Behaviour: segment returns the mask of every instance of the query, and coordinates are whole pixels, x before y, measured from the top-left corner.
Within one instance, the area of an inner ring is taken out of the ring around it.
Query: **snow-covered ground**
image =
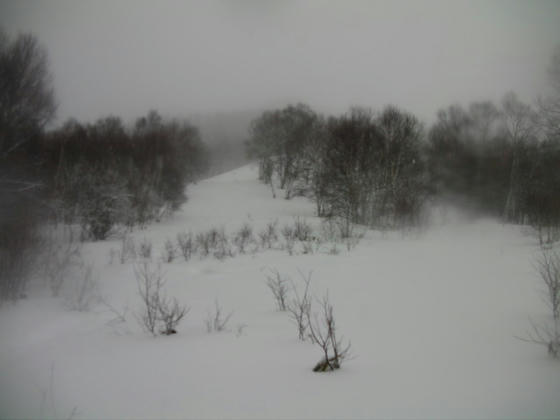
[[[560,418],[560,363],[546,356],[546,348],[518,341],[514,336],[527,334],[530,318],[537,321],[549,316],[531,261],[537,251],[535,239],[518,228],[487,220],[467,220],[452,212],[439,211],[428,230],[408,234],[368,232],[358,246],[349,253],[343,244],[337,256],[324,251],[291,256],[284,250],[269,250],[220,260],[197,257],[185,263],[180,257],[162,265],[167,280],[166,291],[192,308],[173,336],[152,337],[141,330],[135,316],[141,308],[132,262],[110,261],[111,249],[121,249],[119,239],[84,245],[82,258],[94,264],[100,295],[118,312],[127,309],[125,322],[118,322],[106,305],[97,303],[87,312],[70,311],[63,297],[55,299],[44,293],[32,293],[29,298],[0,308],[0,417],[5,418],[494,418]],[[167,220],[132,233],[137,242],[146,238],[154,243],[154,261],[158,259],[164,242],[183,230],[197,232],[210,227],[223,227],[230,233],[247,221],[257,229],[277,218],[280,227],[300,215],[317,225],[313,204],[304,199],[273,199],[269,189],[256,180],[256,169],[248,166],[189,187],[189,200],[182,210]],[[265,283],[265,273],[273,268],[297,281],[300,272],[312,272],[312,288],[319,297],[328,289],[340,334],[351,341],[353,357],[336,372],[312,373],[312,368],[322,355],[312,343],[298,341],[296,327],[285,313],[276,311],[273,298]],[[217,299],[225,312],[234,311],[227,332],[207,333],[204,322]]]

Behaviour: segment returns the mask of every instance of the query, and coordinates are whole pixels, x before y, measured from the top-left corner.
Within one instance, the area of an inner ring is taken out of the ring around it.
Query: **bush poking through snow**
[[[296,239],[302,242],[312,241],[313,230],[310,224],[303,218],[297,217],[294,221],[293,230],[293,234]]]
[[[534,264],[535,268],[546,285],[547,301],[550,307],[552,314],[552,325],[543,323],[538,325],[530,320],[532,331],[527,334],[527,337],[515,337],[521,340],[547,346],[548,354],[554,358],[560,358],[560,254],[552,250],[544,250],[540,257],[537,258]]]
[[[287,307],[288,281],[282,277],[278,270],[270,270],[270,274],[266,274],[267,280],[267,285],[271,291],[274,297],[277,307],[279,311],[286,311]]]
[[[192,256],[196,250],[194,241],[192,233],[181,232],[177,234],[177,242],[182,255],[185,261],[189,261]]]
[[[249,224],[245,223],[234,235],[233,241],[237,247],[238,253],[241,254],[245,254],[247,248],[250,243],[254,241],[253,233],[253,229]]]
[[[143,306],[139,319],[142,327],[148,332],[155,336],[157,331],[160,294],[165,283],[164,278],[159,265],[154,269],[147,260],[144,260],[133,268],[136,277],[138,288],[138,292],[141,298]]]
[[[545,283],[548,300],[553,316],[554,320],[559,320],[560,316],[560,253],[552,250],[545,250],[538,259],[537,257],[534,265],[544,283]]]
[[[138,318],[139,322],[143,328],[154,336],[156,336],[158,331],[162,334],[169,335],[176,333],[176,328],[179,323],[188,312],[190,308],[180,305],[176,299],[171,300],[165,296],[163,289],[165,284],[164,276],[159,265],[153,268],[148,260],[143,260],[140,264],[136,265],[134,269],[138,287],[138,292],[141,298],[143,306],[142,311]]]
[[[216,298],[215,303],[215,307],[213,312],[209,312],[207,317],[205,321],[205,325],[208,333],[225,331],[228,323],[233,314],[233,311],[224,317],[222,308],[219,304],[218,300]]]
[[[264,229],[264,230],[260,231],[258,235],[261,248],[266,249],[271,249],[278,240],[278,236],[277,231],[278,220],[268,223]]]
[[[217,235],[215,239],[215,250],[213,254],[214,257],[219,260],[223,260],[228,257],[234,257],[234,251],[232,250],[232,246],[223,228],[222,230],[217,231]]]
[[[162,258],[164,262],[169,263],[173,262],[175,258],[177,250],[174,244],[171,240],[167,239],[164,245],[164,247],[162,253]]]
[[[220,231],[216,228],[213,228],[208,231],[200,233],[196,235],[196,246],[200,251],[202,257],[207,257],[211,252],[213,250],[217,248],[220,236],[225,236],[224,231]]]
[[[303,248],[302,249],[303,254],[306,255],[313,254],[314,252],[314,245],[315,245],[314,241],[305,241],[301,243]]]
[[[556,359],[560,357],[560,321],[557,319],[553,321],[552,326],[544,324],[538,325],[531,320],[529,320],[533,331],[527,333],[527,337],[522,337],[516,336],[517,339],[527,342],[538,344],[547,347],[548,354],[552,357]]]
[[[292,256],[294,251],[295,241],[295,235],[291,226],[287,225],[282,228],[281,232],[285,240],[285,248],[290,256]]]
[[[144,238],[142,242],[140,243],[138,253],[139,254],[141,258],[149,260],[150,258],[151,260],[152,250],[152,244],[148,239]]]
[[[351,344],[349,343],[343,348],[342,339],[338,340],[336,334],[336,328],[332,305],[331,304],[327,293],[319,303],[321,308],[321,312],[318,316],[315,312],[312,316],[311,311],[307,311],[307,324],[312,342],[318,345],[321,349],[323,353],[323,358],[313,369],[314,372],[324,372],[339,369],[344,359],[348,357]]]
[[[179,323],[188,312],[189,312],[190,308],[180,305],[176,298],[170,299],[160,296],[158,307],[159,318],[164,326],[160,331],[161,334],[166,335],[177,334],[176,328]]]
[[[307,276],[300,272],[300,275],[304,284],[303,293],[298,292],[298,289],[294,283],[292,283],[292,288],[294,296],[288,303],[287,308],[291,318],[297,326],[298,332],[298,338],[303,341],[305,340],[308,325],[307,324],[311,307],[311,297],[309,293],[312,272],[309,272]]]

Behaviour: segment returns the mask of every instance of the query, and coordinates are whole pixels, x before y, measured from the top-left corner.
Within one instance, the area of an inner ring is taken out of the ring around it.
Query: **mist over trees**
[[[277,188],[284,189],[286,199],[299,194],[308,196],[316,202],[318,216],[341,218],[346,224],[357,223],[375,227],[398,227],[420,223],[423,205],[430,200],[449,201],[473,211],[502,219],[507,222],[532,225],[538,231],[541,242],[553,242],[560,236],[560,121],[560,46],[553,55],[550,66],[551,94],[538,100],[535,106],[523,102],[512,92],[506,93],[499,105],[486,101],[471,103],[467,108],[454,104],[440,110],[434,123],[427,130],[415,116],[394,106],[388,106],[379,113],[363,108],[354,107],[345,115],[325,117],[314,112],[309,106],[300,104],[266,112],[253,121],[247,147],[247,154],[258,161],[260,179],[271,186],[274,196]]]
[[[130,226],[138,225],[142,226],[151,221],[160,219],[163,212],[176,210],[186,199],[185,190],[187,184],[198,179],[206,169],[206,153],[196,128],[188,124],[175,121],[164,121],[156,111],[150,111],[148,115],[137,119],[133,127],[127,129],[118,117],[103,118],[92,124],[81,124],[75,121],[69,121],[60,128],[47,134],[44,144],[47,165],[52,172],[51,197],[57,205],[54,209],[56,219],[68,223],[79,222],[85,233],[95,239],[104,239],[112,227],[119,224]]]
[[[55,116],[56,106],[47,54],[34,36],[25,34],[12,39],[0,31],[0,272],[2,297],[15,298],[22,295],[36,240],[38,226],[47,222],[80,225],[83,239],[104,240],[117,228],[129,229],[156,221],[178,209],[187,200],[186,187],[209,173],[218,173],[246,162],[242,147],[258,163],[260,180],[269,185],[274,196],[281,193],[285,200],[304,195],[315,202],[318,216],[339,219],[343,234],[350,235],[353,223],[378,228],[399,228],[420,224],[427,202],[445,200],[511,223],[532,225],[539,233],[540,242],[554,242],[560,234],[560,46],[553,54],[549,70],[551,93],[532,104],[523,103],[514,93],[507,93],[499,105],[486,100],[464,106],[453,104],[438,111],[436,121],[428,128],[410,112],[390,104],[378,112],[358,106],[341,115],[326,116],[301,103],[263,112],[255,118],[253,113],[197,118],[211,147],[203,143],[200,129],[184,120],[166,119],[153,110],[131,122],[124,122],[117,116],[108,116],[89,123],[70,119],[58,127],[46,129]]]
[[[82,237],[97,240],[106,238],[114,227],[142,226],[175,210],[186,201],[186,186],[203,176],[208,167],[208,155],[197,128],[184,121],[166,121],[154,110],[128,126],[115,116],[104,117],[93,123],[83,123],[71,119],[60,127],[46,132],[46,126],[54,119],[56,108],[47,54],[34,36],[25,33],[12,40],[0,31],[0,297],[14,299],[22,296],[29,273],[39,252],[36,248],[42,243],[37,228],[48,222],[78,224],[82,229]]]
[[[206,146],[208,158],[208,167],[207,176],[211,176],[220,174],[247,164],[250,161],[246,153],[245,146],[245,142],[248,137],[249,128],[251,121],[260,113],[253,111],[233,111],[226,112],[189,115],[189,121],[195,125],[199,130],[201,138]]]

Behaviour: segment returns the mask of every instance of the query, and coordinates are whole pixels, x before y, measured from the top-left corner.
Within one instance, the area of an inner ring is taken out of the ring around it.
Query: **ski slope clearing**
[[[485,219],[468,220],[453,212],[438,212],[426,230],[404,234],[368,231],[358,245],[350,251],[341,243],[335,256],[328,253],[329,245],[304,255],[299,249],[291,256],[284,249],[261,250],[221,260],[196,256],[186,262],[181,256],[161,265],[166,277],[166,292],[191,308],[174,335],[153,337],[142,330],[136,318],[141,308],[132,260],[122,264],[110,255],[122,247],[119,239],[83,245],[82,258],[94,265],[98,293],[106,303],[96,301],[87,312],[71,310],[67,303],[68,286],[56,300],[40,290],[19,302],[0,307],[0,418],[476,418],[560,418],[560,364],[547,356],[546,349],[513,338],[527,333],[530,317],[536,322],[549,316],[531,260],[538,251],[536,239],[517,228]],[[270,190],[256,180],[256,168],[247,166],[189,187],[189,201],[172,218],[131,233],[137,243],[148,238],[153,244],[153,264],[160,258],[164,242],[185,231],[199,232],[215,226],[231,233],[248,222],[256,231],[277,218],[279,228],[299,217],[318,227],[313,204],[305,199],[273,199]],[[328,289],[340,335],[352,342],[352,357],[337,371],[316,374],[311,370],[321,357],[320,349],[309,342],[298,341],[297,329],[286,313],[277,311],[264,275],[274,268],[299,283],[300,273],[312,273],[312,291],[320,298]],[[225,314],[234,311],[225,331],[208,333],[205,322],[217,299]],[[120,320],[107,304],[125,316]]]

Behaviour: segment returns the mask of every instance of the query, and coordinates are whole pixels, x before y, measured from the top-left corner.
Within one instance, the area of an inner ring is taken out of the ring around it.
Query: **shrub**
[[[138,292],[141,298],[143,304],[143,308],[139,318],[141,326],[148,332],[155,336],[157,331],[159,311],[160,294],[165,283],[159,264],[155,270],[148,261],[144,260],[139,264],[134,267],[134,272],[137,280]]]
[[[253,235],[253,230],[250,225],[246,223],[235,233],[233,241],[237,247],[239,253],[244,254],[248,245],[254,240]]]
[[[195,244],[192,233],[181,232],[177,234],[177,242],[181,253],[186,261],[188,261],[196,250]]]
[[[560,356],[560,320],[554,319],[551,326],[549,323],[542,323],[538,325],[530,320],[532,331],[528,332],[526,337],[522,337],[516,336],[516,338],[523,341],[541,345],[547,348],[548,354],[552,357],[556,359]]]
[[[298,292],[296,285],[292,283],[292,289],[294,296],[289,302],[287,306],[287,309],[298,330],[298,338],[303,341],[306,338],[307,324],[311,307],[311,298],[309,293],[309,289],[311,281],[311,271],[306,277],[300,272],[304,285],[303,293]]]
[[[141,242],[139,246],[138,253],[142,259],[151,259],[152,249],[152,244],[148,239],[144,238],[142,242]]]
[[[285,248],[290,256],[293,255],[295,243],[295,235],[292,227],[288,225],[286,225],[282,228],[281,232],[285,240]]]
[[[165,285],[164,276],[159,265],[154,270],[148,260],[143,260],[140,264],[135,266],[135,272],[138,288],[138,292],[141,298],[143,305],[142,312],[138,318],[141,326],[155,337],[159,329],[160,334],[168,335],[175,334],[177,325],[191,309],[181,305],[175,298],[171,300],[165,296],[163,289]]]
[[[304,219],[297,217],[294,221],[292,233],[294,238],[302,242],[306,242],[312,240],[313,230],[310,224]]]
[[[527,337],[517,337],[518,339],[546,346],[549,354],[554,358],[560,357],[560,254],[551,250],[545,250],[536,260],[534,264],[536,270],[546,286],[547,303],[549,304],[552,314],[552,326],[549,323],[543,322],[537,325],[531,321],[532,331],[527,334]]]
[[[270,270],[270,274],[266,274],[267,280],[266,284],[271,291],[274,297],[277,307],[279,311],[286,311],[287,307],[288,281],[282,277],[278,270]]]
[[[190,308],[180,305],[178,301],[174,298],[171,300],[160,295],[160,299],[158,303],[158,308],[159,318],[164,326],[160,331],[161,334],[166,335],[177,334],[176,328],[179,323],[190,310]]]
[[[312,342],[318,345],[321,349],[323,353],[323,357],[321,361],[317,363],[313,370],[315,372],[331,371],[340,368],[343,361],[348,357],[351,344],[349,343],[343,348],[342,339],[338,340],[336,334],[336,328],[333,307],[331,304],[327,293],[319,303],[321,307],[321,311],[320,315],[316,314],[311,315],[311,311],[307,311],[307,324]]]
[[[221,332],[225,330],[229,321],[233,314],[233,312],[227,313],[229,314],[224,317],[222,310],[217,299],[215,301],[215,307],[213,312],[209,312],[207,317],[205,321],[206,328],[208,333],[215,332]]]
[[[104,240],[115,225],[125,222],[130,209],[129,197],[126,190],[126,181],[115,171],[100,167],[93,167],[77,166],[71,176],[78,185],[72,187],[78,189],[77,210],[83,231],[94,240]]]
[[[544,251],[535,263],[535,267],[546,286],[547,297],[549,302],[553,317],[557,321],[560,317],[560,253],[551,250],[549,251]]]
[[[167,239],[164,245],[164,248],[162,252],[162,258],[165,262],[170,263],[175,259],[176,253],[176,248],[174,244],[171,240]]]
[[[196,244],[196,248],[199,249],[202,257],[207,257],[210,253],[213,250],[217,247],[220,235],[220,230],[213,228],[208,231],[197,234],[195,240]]]
[[[230,242],[223,228],[222,230],[216,231],[217,235],[215,237],[215,246],[214,257],[218,259],[218,260],[222,260],[228,257],[233,257],[234,255]]]
[[[278,239],[277,229],[278,221],[276,220],[272,222],[269,222],[263,230],[258,234],[260,242],[261,247],[265,249],[272,249],[273,245]]]

